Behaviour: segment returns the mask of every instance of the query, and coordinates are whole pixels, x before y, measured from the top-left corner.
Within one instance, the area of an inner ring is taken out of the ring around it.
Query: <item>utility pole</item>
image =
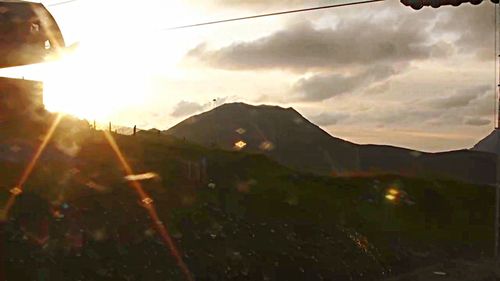
[[[495,130],[498,130],[500,126],[500,56],[499,47],[500,43],[499,41],[500,37],[498,33],[499,5],[496,3],[494,11],[494,23],[495,25],[494,29],[495,35],[494,40],[495,50],[495,82],[496,86],[495,93],[495,99],[496,105],[495,112],[497,116],[495,121],[496,123]],[[500,156],[497,154],[497,171],[495,191],[496,195],[495,198],[495,203],[494,240],[494,257],[497,258],[499,257],[500,231]]]

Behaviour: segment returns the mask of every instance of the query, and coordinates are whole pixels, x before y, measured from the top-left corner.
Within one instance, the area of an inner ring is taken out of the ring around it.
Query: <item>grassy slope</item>
[[[492,245],[493,188],[455,182],[386,176],[374,178],[337,178],[319,177],[297,173],[281,166],[263,156],[206,149],[156,134],[146,134],[136,137],[116,136],[119,145],[137,172],[157,172],[159,179],[142,183],[155,200],[161,218],[168,227],[189,267],[198,280],[376,280],[456,255],[477,255],[490,249]],[[173,280],[182,279],[169,252],[152,232],[152,224],[133,191],[123,179],[123,172],[101,133],[92,133],[86,130],[69,130],[74,124],[68,120],[56,134],[55,142],[59,146],[78,147],[78,153],[71,157],[63,156],[52,146],[26,185],[27,192],[18,199],[7,227],[8,280]],[[217,186],[209,189],[207,182],[187,180],[184,162],[207,158],[209,179]],[[1,163],[2,187],[13,186],[24,164]],[[383,198],[388,187],[395,187],[408,193],[414,205],[389,203]],[[35,144],[34,138],[43,128],[34,128],[28,131],[13,131],[9,137],[0,137],[2,143],[26,141]],[[51,229],[49,242],[41,246],[34,244],[29,235],[41,235],[44,223]],[[70,237],[84,237],[84,247],[80,249]],[[60,220],[53,216],[54,209],[66,216]],[[89,188],[89,182],[99,185],[100,191]],[[70,206],[66,209],[59,208],[64,201]],[[2,192],[3,200],[8,193]]]

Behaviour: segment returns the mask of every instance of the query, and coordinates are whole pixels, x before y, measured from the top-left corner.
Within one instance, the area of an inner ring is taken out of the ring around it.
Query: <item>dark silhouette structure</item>
[[[12,67],[37,63],[44,61],[47,56],[55,53],[59,50],[65,47],[65,42],[59,27],[53,17],[43,4],[21,1],[0,1],[0,68]]]
[[[469,3],[474,5],[478,5],[482,3],[484,1],[482,0],[401,0],[401,3],[412,8],[416,10],[418,10],[426,6],[429,6],[434,8],[438,8],[442,6],[450,5],[454,6],[458,6],[464,3]],[[491,0],[492,3],[498,4],[500,0]]]

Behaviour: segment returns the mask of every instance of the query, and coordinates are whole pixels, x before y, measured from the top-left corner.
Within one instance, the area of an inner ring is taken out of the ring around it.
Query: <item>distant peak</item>
[[[276,105],[261,104],[259,105],[253,105],[241,102],[234,102],[232,103],[225,103],[215,108],[216,109],[223,109],[234,108],[250,110],[273,110],[273,109],[277,111],[291,111],[295,113],[300,114],[294,108],[290,107],[286,108]]]
[[[472,149],[473,150],[487,152],[493,153],[500,154],[500,129],[494,129],[490,134],[478,142]]]

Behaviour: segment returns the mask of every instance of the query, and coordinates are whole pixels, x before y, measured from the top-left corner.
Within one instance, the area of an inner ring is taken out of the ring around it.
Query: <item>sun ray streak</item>
[[[169,233],[167,228],[161,221],[153,204],[153,200],[147,195],[139,181],[131,180],[130,183],[139,195],[141,202],[143,202],[145,208],[148,212],[158,232],[170,250],[172,255],[176,260],[177,264],[185,276],[187,281],[194,281],[191,273],[182,258]],[[134,172],[122,153],[111,133],[104,131],[104,135],[116,155],[124,170],[127,175],[134,175]]]
[[[44,151],[51,139],[53,135],[63,116],[60,112],[55,118],[45,136],[42,142],[36,151],[30,162],[28,164],[23,172],[21,177],[16,187],[10,190],[11,194],[4,209],[4,218],[7,218],[10,210],[14,204],[17,196],[19,196],[22,192],[25,184],[29,178],[33,171],[33,170]]]

